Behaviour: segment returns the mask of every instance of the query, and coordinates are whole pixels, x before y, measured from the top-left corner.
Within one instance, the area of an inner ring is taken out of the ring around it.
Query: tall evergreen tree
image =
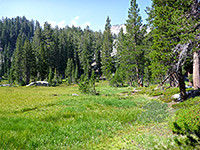
[[[56,58],[55,59],[56,54],[55,49],[56,51],[55,47],[55,43],[53,35],[53,28],[52,30],[51,25],[46,22],[45,21],[44,28],[44,29],[42,33],[43,37],[43,42],[42,40],[44,48],[47,53],[47,58],[48,62],[47,63],[49,64],[46,64],[50,67],[55,68],[55,64]]]
[[[23,68],[25,79],[26,84],[30,84],[29,83],[32,75],[34,80],[35,77],[35,66],[36,62],[35,64],[36,61],[35,56],[33,51],[29,40],[27,39],[26,38],[23,48]]]
[[[118,36],[117,40],[116,45],[117,52],[116,59],[115,58],[117,69],[120,65],[122,51],[124,50],[124,43],[125,37],[124,33],[123,28],[121,28],[119,33]]]
[[[49,84],[52,85],[52,81],[53,77],[52,68],[49,68],[48,81]]]
[[[114,71],[113,59],[111,55],[111,54],[113,51],[113,38],[111,32],[111,21],[109,17],[108,16],[106,21],[105,28],[103,35],[103,38],[102,53],[101,52],[102,58],[101,56],[102,60],[102,71],[103,73],[107,79],[108,80],[110,80],[112,76],[112,74]]]
[[[153,0],[154,10],[154,18],[153,22],[154,30],[153,34],[154,42],[153,47],[154,51],[151,54],[153,63],[151,65],[154,71],[153,73],[166,74],[175,71],[177,75],[179,83],[179,87],[182,99],[184,100],[187,98],[182,70],[182,66],[189,50],[192,45],[192,42],[196,44],[196,37],[198,33],[199,17],[198,7],[199,3],[197,0],[192,0],[186,1],[182,0],[178,1],[173,0],[175,1]],[[193,6],[195,10],[193,15]]]
[[[67,62],[67,68],[66,66],[65,74],[68,79],[68,83],[71,84],[73,79],[74,68],[74,64],[72,59],[69,58]]]
[[[48,64],[48,56],[47,51],[42,44],[40,44],[39,57],[38,55],[39,61],[38,59],[39,73],[39,77],[41,80],[45,80],[43,79],[47,78],[48,67],[50,67]]]
[[[35,63],[35,67],[34,74],[32,74],[35,78],[38,77],[39,77],[39,69],[40,67],[39,64],[40,66],[39,61],[39,56],[40,46],[42,42],[42,36],[41,29],[40,25],[38,21],[36,21],[36,25],[34,34],[33,38],[32,43],[31,42],[33,52],[35,56],[36,61]]]
[[[121,53],[121,63],[122,67],[126,70],[127,79],[129,82],[131,87],[132,85],[133,80],[135,80],[138,82],[138,86],[141,86],[141,81],[140,83],[143,74],[144,60],[144,49],[143,44],[144,34],[145,32],[142,25],[142,19],[139,13],[140,9],[138,7],[138,3],[137,5],[136,0],[131,0],[131,5],[128,12],[128,19],[126,25],[127,32],[125,36],[124,44],[124,48],[122,52]]]
[[[16,48],[13,58],[13,62],[14,76],[18,84],[22,85],[24,83],[23,76],[23,66],[22,68],[23,62],[23,53],[24,55],[23,48],[23,44],[22,37],[20,34],[17,39]]]
[[[1,64],[0,69],[0,76],[3,76],[4,74],[4,58],[3,49],[1,49],[0,54],[0,60]]]
[[[6,49],[5,50],[5,56],[6,60],[5,58],[6,65],[6,69],[7,67],[6,71],[9,76],[9,71],[11,67],[11,57],[12,57],[10,44],[9,42],[8,45]]]
[[[95,32],[95,56],[96,66],[95,70],[98,72],[98,76],[101,76],[102,74],[102,69],[101,56],[102,46],[103,36],[101,32]]]
[[[58,38],[59,41],[57,54],[58,58],[57,59],[57,68],[60,73],[64,76],[64,72],[67,64],[68,56],[68,45],[71,43],[68,43],[67,35],[66,34],[66,30],[60,30]]]
[[[88,26],[85,30],[83,38],[83,41],[81,53],[81,63],[83,66],[84,74],[88,79],[89,77],[91,67],[93,52],[93,42],[91,32],[89,29],[89,28]]]

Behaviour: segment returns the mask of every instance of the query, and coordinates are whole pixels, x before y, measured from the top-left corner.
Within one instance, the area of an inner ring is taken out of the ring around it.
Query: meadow
[[[135,94],[132,92],[134,88],[128,87],[118,88],[110,87],[106,81],[103,81],[97,84],[97,91],[99,91],[100,95],[96,96],[81,94],[78,90],[78,85],[62,85],[58,87],[4,87],[0,88],[0,149],[71,149],[155,149],[177,148],[173,141],[174,136],[169,128],[168,123],[174,113],[168,106],[169,105],[144,94]]]

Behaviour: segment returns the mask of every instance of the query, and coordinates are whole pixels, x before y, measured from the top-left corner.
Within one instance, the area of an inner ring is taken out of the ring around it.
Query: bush
[[[81,79],[78,85],[79,85],[79,90],[82,94],[83,93],[94,95],[98,95],[97,91],[96,93],[95,84],[95,74],[93,70],[90,80],[86,77],[85,78],[82,74]]]
[[[188,107],[184,107],[178,110],[175,117],[174,121],[170,123],[170,126],[173,132],[177,134],[182,135],[181,137],[179,136],[175,138],[175,141],[178,145],[183,147],[190,146],[194,148],[200,148],[200,105],[198,104],[196,105],[189,105]],[[189,104],[190,102],[191,104],[195,101],[193,100],[189,100],[190,101],[185,103]],[[182,106],[184,106],[183,103]]]
[[[180,103],[172,105],[173,108],[181,108],[184,109],[182,108],[187,109],[189,107],[196,105],[200,105],[200,97],[194,97],[196,98],[191,98],[187,100],[182,103]]]
[[[174,122],[173,121],[172,129],[174,132],[179,133],[186,134],[187,132],[187,128],[185,128],[185,124],[186,125],[190,128],[190,130],[194,131],[198,129],[198,126],[200,126],[200,105],[195,105],[197,106],[193,106],[186,109],[184,108],[177,111]],[[174,124],[178,125],[180,128],[181,129],[177,129],[175,125],[174,127]]]
[[[85,78],[82,74],[80,81],[78,85],[79,87],[79,91],[82,93],[89,93],[89,82],[87,78]]]

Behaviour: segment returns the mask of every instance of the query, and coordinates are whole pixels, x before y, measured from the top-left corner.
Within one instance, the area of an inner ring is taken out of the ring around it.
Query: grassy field
[[[132,94],[133,88],[128,87],[120,88],[113,88],[108,86],[107,82],[102,82],[97,84],[97,89],[101,94],[98,96],[90,96],[79,93],[78,86],[74,85],[69,86],[49,87],[4,87],[0,88],[0,149],[70,149],[155,149],[176,148],[172,138],[174,137],[168,126],[168,122],[171,118],[173,114],[169,109],[167,104],[151,98],[146,95],[136,95]],[[78,94],[78,96],[74,96],[71,94]]]

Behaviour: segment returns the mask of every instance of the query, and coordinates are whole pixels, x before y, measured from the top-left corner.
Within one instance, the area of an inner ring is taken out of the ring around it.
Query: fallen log
[[[166,77],[165,78],[156,88],[153,89],[156,90],[164,84],[169,78],[169,77],[173,76],[176,72],[173,72],[171,73]]]

